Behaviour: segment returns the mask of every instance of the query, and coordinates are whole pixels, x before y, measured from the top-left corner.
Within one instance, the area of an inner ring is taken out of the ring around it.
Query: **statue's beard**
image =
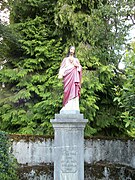
[[[70,52],[70,55],[74,55],[74,53],[72,52]]]

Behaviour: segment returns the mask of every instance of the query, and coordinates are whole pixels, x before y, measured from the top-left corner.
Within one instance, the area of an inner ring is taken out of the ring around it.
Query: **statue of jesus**
[[[81,86],[82,70],[82,66],[81,66],[79,61],[77,57],[76,59],[75,52],[75,47],[73,46],[72,45],[69,49],[67,56],[63,60],[60,67],[58,77],[59,79],[63,79],[64,91],[63,103],[63,107],[60,112],[61,113],[67,113],[65,114],[72,113],[80,113],[79,105],[79,101]]]

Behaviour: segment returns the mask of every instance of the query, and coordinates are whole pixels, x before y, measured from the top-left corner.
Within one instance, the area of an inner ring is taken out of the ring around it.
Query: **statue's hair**
[[[69,57],[70,53],[70,49],[73,47],[75,50],[75,46],[70,46],[67,54],[67,57]],[[75,51],[73,56],[76,57],[75,53]]]

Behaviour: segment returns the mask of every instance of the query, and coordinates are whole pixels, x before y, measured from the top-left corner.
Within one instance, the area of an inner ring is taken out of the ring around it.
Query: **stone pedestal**
[[[51,122],[53,126],[55,131],[54,148],[54,180],[84,180],[84,129],[87,122],[87,120],[83,119],[83,115],[78,113],[76,114],[57,114],[55,115],[55,119],[51,120]]]

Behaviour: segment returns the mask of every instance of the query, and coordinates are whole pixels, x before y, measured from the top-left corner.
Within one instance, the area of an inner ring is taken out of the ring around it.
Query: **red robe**
[[[63,75],[64,91],[63,106],[65,106],[68,102],[70,100],[78,96],[79,98],[80,96],[81,84],[82,72],[82,68],[77,58],[75,58],[75,61],[78,65],[78,67],[75,66],[65,70]],[[62,62],[60,69],[64,68],[66,63],[66,59],[68,58],[65,58]]]

